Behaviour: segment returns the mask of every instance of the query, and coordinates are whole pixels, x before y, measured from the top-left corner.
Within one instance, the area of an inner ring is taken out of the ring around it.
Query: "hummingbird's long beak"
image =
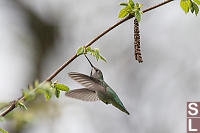
[[[84,54],[86,58],[90,64],[92,68],[95,68],[90,61],[86,55]]]

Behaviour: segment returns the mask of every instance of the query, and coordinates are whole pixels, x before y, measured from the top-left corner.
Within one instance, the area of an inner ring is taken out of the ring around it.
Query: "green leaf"
[[[100,56],[99,51],[98,49],[94,49],[96,53],[96,57],[97,61],[98,61],[100,57],[98,56]]]
[[[37,93],[42,93],[40,94],[44,93],[46,100],[47,101],[51,98],[52,94],[53,93],[51,87],[52,89],[51,84],[51,82],[46,81],[48,82],[41,83],[36,90]]]
[[[133,1],[131,0],[129,0],[129,3],[132,8],[134,8],[135,5]]]
[[[91,47],[87,47],[86,50],[87,52],[91,52],[92,48],[91,50]]]
[[[99,55],[100,59],[104,61],[105,62],[107,62],[105,58],[100,55],[100,57]]]
[[[22,94],[23,92],[23,96],[24,96],[26,101],[29,101],[35,99],[36,95],[36,94],[34,90],[31,90],[23,89]]]
[[[139,6],[139,3],[136,3],[136,7],[139,8],[140,4]]]
[[[144,5],[142,4],[140,4],[139,7],[140,8]]]
[[[29,96],[28,91],[29,90],[24,89],[23,88],[22,93],[25,98],[25,100],[27,100]]]
[[[121,10],[119,13],[118,18],[122,18],[126,16],[127,16],[128,12],[126,9],[126,7],[125,7],[122,9]]]
[[[94,57],[96,55],[96,51],[92,50],[91,53]]]
[[[35,80],[34,82],[34,86],[36,89],[39,85],[39,80]]]
[[[106,59],[100,55],[99,49],[96,48],[92,49],[90,47],[90,52],[92,53],[89,53],[95,57],[97,61],[100,59],[106,62]]]
[[[95,50],[97,54],[98,53],[99,55],[99,49],[98,48],[94,48],[94,52]]]
[[[85,48],[82,47],[78,48],[78,49],[76,53],[78,54],[76,55],[80,55],[84,53],[84,49]]]
[[[198,0],[193,0],[196,4],[200,5],[200,1]]]
[[[69,91],[69,87],[65,86],[67,85],[61,84],[55,84],[55,88],[59,90],[65,91]]]
[[[52,88],[51,83],[50,82],[45,82],[44,86],[43,84],[44,87],[42,89],[44,90],[44,94],[47,102],[49,100],[54,92]],[[51,84],[47,84],[49,83],[50,83]],[[46,85],[45,86],[45,84],[46,84]]]
[[[0,127],[0,132],[4,133],[8,133],[8,132],[4,130],[1,128]]]
[[[121,6],[128,6],[128,3],[124,2],[120,3]]]
[[[20,106],[20,108],[22,108],[26,110],[27,110],[27,108],[22,101],[17,101],[16,104],[16,106]]]
[[[99,55],[96,55],[96,59],[98,62],[99,58]]]
[[[131,13],[132,9],[132,7],[131,6],[127,6],[126,8],[125,6],[125,10],[129,13]]]
[[[199,8],[194,2],[193,5],[195,11],[196,17],[199,11]]]
[[[36,90],[36,93],[42,94],[46,91],[45,90],[40,88],[36,88],[35,92]]]
[[[186,15],[188,13],[190,6],[190,0],[181,0],[180,3],[181,8],[185,11]]]
[[[47,81],[43,83],[41,83],[38,87],[38,88],[46,90],[44,89],[47,89],[51,88],[51,82]]]
[[[32,85],[29,84],[28,87],[29,90],[33,90],[34,89]]]
[[[135,13],[135,16],[138,22],[140,22],[141,18],[141,15],[138,9]]]
[[[56,89],[55,90],[55,94],[58,99],[60,95],[60,90]]]
[[[193,1],[192,3],[191,1],[190,10],[192,14],[194,11]]]
[[[50,90],[48,89],[46,90],[45,91],[45,96],[47,102],[50,98],[51,98],[52,94]]]

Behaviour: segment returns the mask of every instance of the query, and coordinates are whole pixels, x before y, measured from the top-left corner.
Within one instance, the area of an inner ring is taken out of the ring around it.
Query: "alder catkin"
[[[142,63],[143,61],[141,53],[140,44],[140,37],[139,28],[139,24],[136,18],[134,20],[134,45],[135,55],[135,59],[138,60],[139,63]]]

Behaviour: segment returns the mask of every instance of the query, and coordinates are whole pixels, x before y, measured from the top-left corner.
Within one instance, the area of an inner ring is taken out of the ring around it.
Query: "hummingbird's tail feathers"
[[[130,114],[123,105],[124,104],[120,105],[119,103],[115,102],[113,102],[112,105],[124,112],[129,115],[130,115]]]
[[[83,88],[79,89],[71,90],[65,93],[66,96],[77,99],[84,101],[95,101],[99,100],[99,99],[95,91],[90,90],[86,88]]]
[[[126,109],[121,101],[117,95],[116,98],[115,96],[113,102],[112,100],[112,105],[124,112],[129,115],[130,114]]]
[[[125,111],[124,111],[127,115],[131,115],[130,114],[125,108]]]
[[[75,72],[71,72],[67,74],[70,76],[68,77],[70,77],[74,80],[81,84],[85,87],[91,90],[96,91],[105,91],[105,89],[102,85],[101,87],[101,83],[98,79],[91,77],[88,76],[80,73]]]

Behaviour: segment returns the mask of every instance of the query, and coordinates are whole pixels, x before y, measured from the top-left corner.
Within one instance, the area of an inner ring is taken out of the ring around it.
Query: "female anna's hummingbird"
[[[119,98],[112,88],[104,81],[102,72],[98,69],[92,65],[88,58],[85,56],[89,62],[92,67],[91,74],[90,72],[90,76],[85,75],[80,73],[74,72],[70,72],[69,75],[70,77],[81,84],[86,88],[77,89],[66,92],[66,96],[78,99],[85,101],[95,101],[100,100],[104,102],[106,104],[111,104],[129,115],[129,112],[128,112]]]

